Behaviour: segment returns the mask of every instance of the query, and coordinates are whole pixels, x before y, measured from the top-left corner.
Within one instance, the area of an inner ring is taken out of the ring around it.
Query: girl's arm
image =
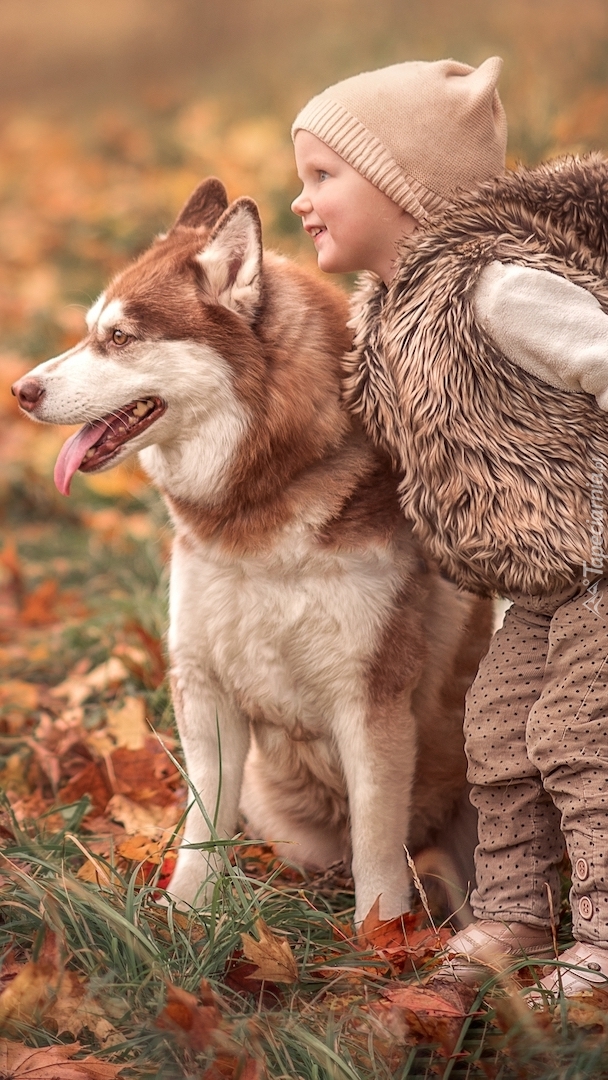
[[[544,381],[567,391],[593,393],[602,409],[608,410],[608,318],[593,295],[583,288],[551,272],[494,261],[482,271],[473,295],[473,307],[479,322],[508,358]]]

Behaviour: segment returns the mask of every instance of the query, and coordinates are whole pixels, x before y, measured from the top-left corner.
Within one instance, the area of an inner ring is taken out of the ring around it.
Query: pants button
[[[576,860],[575,865],[575,870],[577,877],[581,880],[586,880],[589,874],[589,865],[586,859],[581,857]]]
[[[592,902],[588,896],[583,896],[580,900],[578,906],[578,910],[581,917],[586,920],[592,919],[593,913],[593,906]]]

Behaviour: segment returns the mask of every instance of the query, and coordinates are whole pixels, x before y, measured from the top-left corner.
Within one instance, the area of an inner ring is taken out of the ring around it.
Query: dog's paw
[[[219,867],[215,865],[211,866],[208,859],[202,857],[199,852],[185,852],[179,854],[174,872],[165,890],[165,895],[162,901],[167,907],[172,901],[178,910],[185,911],[192,909],[200,909],[208,906],[212,898],[217,879]]]

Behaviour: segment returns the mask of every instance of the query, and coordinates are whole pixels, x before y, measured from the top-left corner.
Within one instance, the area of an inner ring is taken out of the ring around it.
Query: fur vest
[[[508,360],[476,320],[471,297],[482,267],[495,260],[551,271],[589,290],[608,313],[608,162],[597,154],[583,159],[561,159],[534,168],[515,171],[460,198],[440,220],[403,248],[395,278],[388,289],[373,276],[366,274],[354,299],[355,348],[346,361],[345,399],[373,439],[389,453],[401,477],[400,503],[427,551],[447,575],[463,587],[484,594],[551,594],[581,579],[584,565],[594,564],[606,548],[605,513],[598,506],[598,469],[608,468],[608,416],[591,395],[559,390]]]

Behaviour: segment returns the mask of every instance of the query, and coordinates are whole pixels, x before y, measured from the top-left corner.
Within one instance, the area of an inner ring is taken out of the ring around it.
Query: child
[[[608,174],[603,161],[571,162],[503,176],[507,125],[496,87],[502,61],[493,57],[476,69],[451,61],[404,63],[344,80],[311,100],[292,126],[297,168],[304,187],[292,206],[316,246],[319,267],[326,272],[372,271],[355,298],[355,349],[350,360],[350,401],[374,439],[386,447],[403,473],[402,505],[436,561],[464,587],[507,595],[514,601],[469,693],[465,730],[473,802],[480,813],[473,908],[477,921],[450,941],[450,971],[465,979],[485,977],[489,966],[523,957],[551,957],[551,923],[559,904],[558,870],[565,840],[573,868],[572,908],[575,943],[561,958],[573,966],[546,974],[543,992],[571,995],[608,980],[608,608],[604,601],[603,473],[608,460],[608,318],[598,300],[608,307],[606,217]]]

